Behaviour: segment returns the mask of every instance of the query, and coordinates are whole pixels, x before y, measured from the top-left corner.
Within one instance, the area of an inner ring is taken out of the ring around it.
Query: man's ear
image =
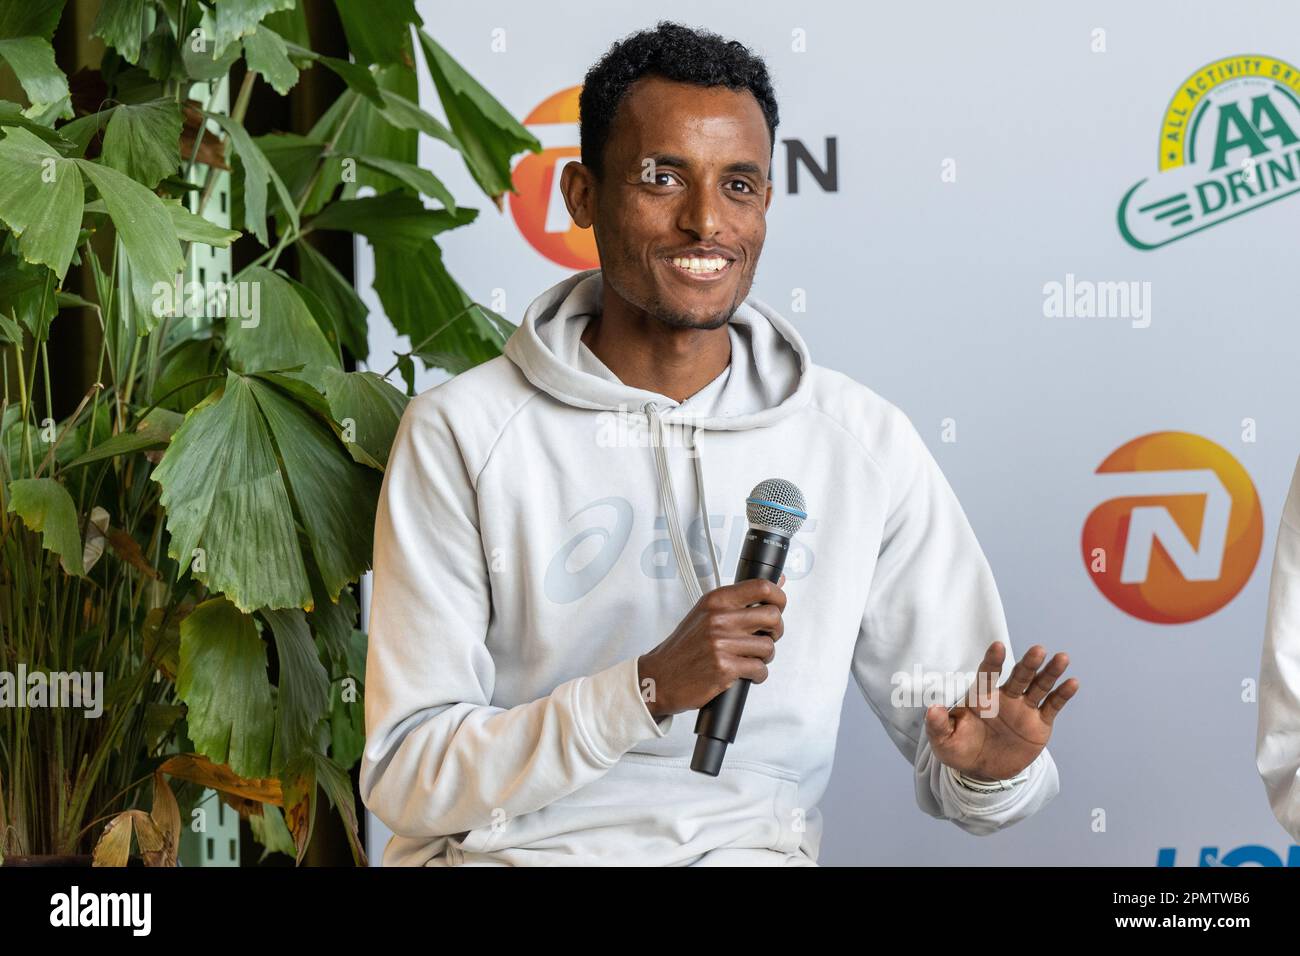
[[[570,215],[579,228],[588,228],[593,224],[594,218],[595,179],[592,171],[579,161],[571,161],[566,164],[561,173],[561,191]]]
[[[766,184],[765,207],[765,214],[770,207],[774,194],[774,185],[770,177]]]

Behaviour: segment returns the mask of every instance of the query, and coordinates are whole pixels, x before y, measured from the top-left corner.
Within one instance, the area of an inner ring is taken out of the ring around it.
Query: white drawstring
[[[698,444],[698,439],[701,429],[697,426],[692,431],[692,449],[694,453],[697,488],[714,580],[714,587],[722,587],[722,581],[714,544],[711,534],[711,522],[705,496],[705,486],[702,471],[702,456]]]
[[[647,400],[642,409],[648,415],[652,428],[652,440],[659,483],[661,502],[668,525],[670,538],[681,579],[685,586],[692,605],[702,596],[703,590],[695,571],[681,527],[677,502],[663,441],[664,425],[655,402]],[[698,448],[698,434],[700,430],[697,426],[692,432],[692,449],[694,453],[697,488],[713,574],[715,588],[721,585],[721,577],[711,530],[704,490],[701,458]]]

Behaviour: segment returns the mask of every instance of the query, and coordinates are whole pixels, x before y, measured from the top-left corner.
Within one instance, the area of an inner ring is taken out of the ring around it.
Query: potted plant
[[[0,855],[172,866],[199,793],[212,789],[248,819],[261,842],[303,858],[320,792],[341,812],[357,862],[363,862],[349,773],[362,749],[365,642],[353,589],[369,564],[374,511],[391,438],[413,385],[414,360],[455,373],[498,354],[512,326],[468,297],[442,265],[436,235],[476,219],[415,156],[422,132],[459,153],[479,187],[501,207],[513,155],[541,145],[433,41],[409,1],[387,5],[399,14],[377,18],[357,4],[337,4],[351,59],[315,52],[296,0],[103,0],[93,31],[107,46],[100,68],[66,78],[50,46],[64,4],[0,0],[0,52],[21,85],[25,102],[0,101],[0,831]],[[327,229],[364,236],[375,249],[377,293],[396,328],[412,342],[387,375],[349,370],[348,357],[365,357],[367,309],[353,286],[310,242]],[[285,96],[305,70],[330,70],[347,88],[307,134],[250,135],[243,123],[255,83]],[[90,310],[97,328],[95,374],[74,410],[56,421],[52,393],[65,362],[51,348],[51,329],[74,309]],[[193,282],[195,264],[238,242],[247,265],[213,289]],[[448,126],[421,107],[416,90],[416,47],[436,85]],[[213,220],[214,183],[231,176],[230,226]],[[216,92],[242,59],[243,79],[225,111]]]

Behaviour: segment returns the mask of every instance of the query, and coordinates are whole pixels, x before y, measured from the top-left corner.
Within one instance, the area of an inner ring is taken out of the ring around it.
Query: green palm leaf
[[[389,453],[400,419],[408,401],[407,397],[376,373],[368,371],[346,373],[331,369],[324,372],[323,382],[332,418],[344,429],[344,440],[354,460],[380,470],[386,467]]]
[[[0,141],[0,167],[5,171],[0,178],[0,218],[18,238],[18,248],[25,262],[46,264],[61,279],[66,272],[74,252],[84,205],[84,187],[73,160],[66,159],[35,135],[23,128],[10,127],[4,139]]]
[[[150,189],[154,189],[162,179],[175,173],[180,163],[180,143],[182,120],[179,104],[173,99],[163,98],[137,105],[122,104],[112,111],[104,136],[102,158],[104,164],[142,183]]]
[[[161,316],[154,307],[156,289],[160,284],[169,288],[185,265],[172,218],[163,202],[155,193],[114,169],[95,162],[79,159],[73,161],[85,176],[98,190],[116,229],[130,267],[132,296],[138,316],[143,319],[138,328],[140,335],[152,331]]]
[[[452,129],[462,147],[464,161],[476,181],[488,196],[495,197],[507,191],[513,191],[510,162],[513,156],[525,150],[541,152],[541,143],[462,67],[423,29],[417,29],[425,60]]]
[[[290,497],[269,431],[247,379],[230,372],[220,399],[194,409],[176,433],[152,477],[163,487],[161,502],[165,509],[170,540],[168,552],[184,573],[198,556],[202,565],[193,574],[213,591],[223,592],[238,609],[249,612],[259,608],[312,607],[312,596],[300,549]]]
[[[332,601],[347,583],[358,578],[369,566],[380,477],[373,469],[361,467],[351,461],[326,425],[280,391],[255,377],[249,383],[279,452],[289,490],[327,592]]]
[[[217,597],[200,604],[180,624],[181,641],[176,691],[188,707],[187,730],[198,751],[217,763],[227,765],[237,774],[246,778],[262,778],[272,774],[272,751],[274,740],[274,706],[267,672],[266,648],[251,617],[242,613],[227,600]]]
[[[237,282],[246,284],[250,294],[247,304],[254,305],[254,315],[246,317],[230,314],[226,322],[226,342],[231,358],[242,371],[250,372],[306,365],[339,366],[337,354],[306,304],[289,281],[264,267],[254,266],[236,275]]]
[[[8,492],[10,500],[8,510],[17,513],[30,530],[42,534],[42,547],[59,555],[66,570],[75,575],[83,575],[83,553],[75,506],[70,495],[63,485],[51,478],[14,479],[9,485]]]
[[[278,693],[276,699],[276,723],[279,735],[279,745],[288,761],[313,749],[316,727],[328,714],[330,703],[329,677],[320,660],[303,612],[299,608],[261,612],[271,626],[276,644],[279,667]]]

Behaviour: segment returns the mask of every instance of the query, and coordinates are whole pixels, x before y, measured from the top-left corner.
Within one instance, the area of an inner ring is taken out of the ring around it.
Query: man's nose
[[[700,238],[711,237],[719,231],[721,220],[717,203],[721,199],[712,188],[694,185],[688,189],[679,218],[679,227],[685,231],[693,234]]]

